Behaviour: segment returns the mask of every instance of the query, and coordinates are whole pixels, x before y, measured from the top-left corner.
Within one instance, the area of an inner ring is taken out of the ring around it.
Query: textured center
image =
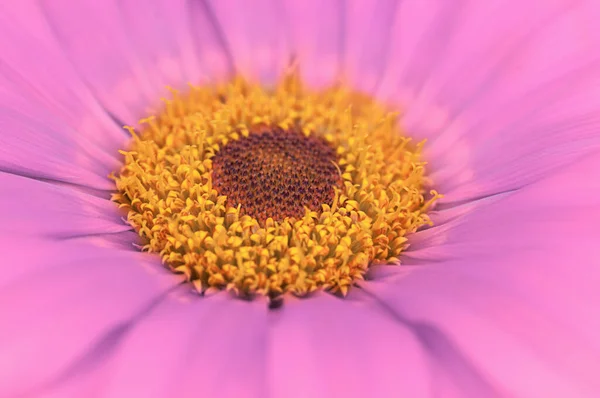
[[[128,126],[132,139],[129,149],[123,152],[124,164],[114,176],[117,191],[112,198],[127,212],[127,219],[143,239],[143,250],[159,254],[166,267],[185,276],[199,293],[225,288],[246,299],[262,294],[272,300],[287,293],[303,296],[321,289],[343,295],[375,264],[399,264],[402,251],[407,247],[407,235],[432,222],[426,213],[440,195],[430,187],[421,155],[423,143],[413,143],[399,128],[397,114],[369,98],[337,86],[317,92],[304,87],[297,75],[289,75],[274,87],[266,88],[238,79],[212,86],[192,86],[185,96],[175,92],[162,113],[141,120],[142,130],[138,132]]]
[[[306,207],[319,213],[323,204],[331,205],[335,194],[334,187],[341,187],[341,177],[337,166],[335,152],[323,139],[315,136],[307,136],[296,130],[287,131],[277,127],[273,128],[265,126],[254,130],[246,137],[230,141],[218,151],[213,159],[213,184],[219,194],[227,196],[227,206],[236,207],[240,204],[242,212],[255,218],[263,223],[269,218],[280,222],[287,217],[300,218],[304,216]]]

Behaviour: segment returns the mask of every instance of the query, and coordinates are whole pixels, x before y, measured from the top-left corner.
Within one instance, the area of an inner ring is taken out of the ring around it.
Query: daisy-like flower
[[[596,397],[600,395],[600,245],[600,37],[597,26],[600,10],[595,0],[457,1],[438,0],[258,1],[184,0],[66,1],[4,1],[0,18],[0,397]]]

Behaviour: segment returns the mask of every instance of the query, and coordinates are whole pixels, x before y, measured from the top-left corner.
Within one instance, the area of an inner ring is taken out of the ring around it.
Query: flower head
[[[594,1],[388,1],[150,1],[97,2],[85,0],[65,4],[47,1],[8,2],[0,13],[0,221],[0,397],[115,397],[216,396],[239,397],[389,397],[598,396],[600,389],[596,375],[600,356],[598,229],[600,218],[600,69],[596,20],[600,10]]]
[[[219,88],[195,89],[186,97],[169,101],[162,117],[142,119],[149,126],[141,138],[130,128],[134,141],[131,151],[125,152],[125,164],[116,179],[118,192],[113,198],[127,209],[129,221],[147,241],[143,249],[158,253],[173,271],[184,273],[201,293],[210,288],[227,288],[246,296],[259,292],[274,298],[288,291],[303,296],[322,288],[345,295],[352,284],[361,279],[371,264],[397,262],[401,251],[406,247],[407,235],[430,222],[425,212],[437,198],[436,192],[427,193],[424,182],[424,162],[419,159],[421,143],[413,147],[396,129],[396,115],[357,95],[338,89],[309,94],[290,76],[272,93],[239,80]]]

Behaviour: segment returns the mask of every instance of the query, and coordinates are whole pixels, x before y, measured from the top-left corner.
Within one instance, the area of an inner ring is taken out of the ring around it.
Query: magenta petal
[[[404,108],[408,105],[407,100],[412,99],[413,94],[408,87],[414,78],[408,76],[411,69],[417,72],[420,67],[434,66],[430,59],[435,56],[448,38],[448,32],[452,27],[456,12],[464,7],[464,3],[459,4],[444,2],[424,2],[417,0],[404,0],[396,3],[395,12],[390,12],[393,21],[387,40],[389,47],[387,55],[387,61],[376,91],[377,96],[384,100],[389,100],[396,104],[400,103]],[[425,77],[430,71],[424,71]]]
[[[388,275],[385,280],[364,283],[363,287],[397,311],[412,320],[432,325],[455,341],[459,349],[496,385],[515,396],[595,397],[600,393],[597,371],[600,360],[600,313],[596,307],[600,299],[599,233],[600,210],[600,158],[592,156],[553,176],[489,204],[481,206],[442,232],[445,241],[432,249],[423,248],[406,255],[430,259],[430,264],[412,268],[412,273],[403,272],[395,278]]]
[[[113,31],[117,21],[123,21],[125,30],[114,34],[126,34],[120,37],[131,42],[132,48],[143,65],[143,72],[151,82],[163,85],[162,89],[167,85],[180,88],[189,82],[195,83],[201,80],[206,70],[201,64],[194,39],[190,33],[189,4],[184,0],[160,0],[149,2],[130,1],[114,2],[119,7],[108,11],[116,21],[101,21],[107,22]],[[158,98],[153,98],[151,104],[155,102]]]
[[[0,95],[0,126],[2,133],[0,140],[0,170],[73,183],[94,188],[107,189],[112,185],[105,177],[108,172],[117,166],[117,149],[124,147],[127,136],[122,127],[116,124],[98,103],[75,71],[52,34],[38,5],[26,1],[6,4],[0,17],[0,85],[2,89]]]
[[[96,197],[69,187],[54,185],[49,183],[4,173],[0,173],[0,230],[0,234],[17,236],[26,235],[58,239],[64,239],[93,234],[97,235],[115,233],[130,230],[130,226],[123,221],[116,205],[109,200]]]
[[[395,25],[396,11],[399,5],[397,0],[387,0],[372,2],[361,0],[345,1],[345,27],[343,76],[353,88],[363,92],[373,92],[380,82],[384,71],[388,68],[388,60],[390,56],[390,34]]]
[[[300,66],[301,75],[309,85],[317,87],[330,84],[338,80],[342,67],[344,35],[344,0],[322,2],[317,0],[285,0],[282,5],[284,10],[285,19],[281,23],[287,27],[292,53],[296,58]]]
[[[80,136],[77,131],[36,107],[34,102],[11,100],[11,105],[3,106],[2,102],[9,98],[5,97],[0,100],[0,128],[2,132],[0,139],[0,172],[6,172],[34,178],[44,179],[56,182],[68,183],[97,190],[109,190],[114,188],[114,183],[108,179],[108,174],[119,166],[117,159],[89,143],[84,136]]]
[[[93,364],[93,358],[88,358],[100,344],[114,344],[120,330],[146,310],[149,305],[180,280],[177,276],[161,269],[160,262],[145,254],[112,250],[67,242],[55,243],[61,248],[51,248],[45,258],[29,255],[26,251],[35,252],[35,241],[23,238],[19,246],[24,253],[21,262],[3,262],[3,267],[20,267],[27,261],[34,261],[38,264],[25,264],[33,273],[12,280],[0,288],[0,353],[0,396],[9,397],[30,392],[32,394],[76,373]],[[113,346],[108,345],[102,350],[107,350]]]
[[[25,114],[30,114],[36,119],[49,118],[55,126],[57,121],[66,124],[69,128],[61,126],[60,131],[54,132],[64,140],[72,140],[94,145],[108,152],[114,151],[117,146],[121,146],[126,138],[121,126],[115,124],[98,102],[72,66],[61,45],[55,38],[38,3],[26,0],[18,3],[8,3],[4,5],[0,19],[0,58],[2,62],[0,80],[2,107],[21,110]],[[3,134],[10,133],[10,129],[4,129]],[[69,129],[77,129],[76,134]]]
[[[117,2],[121,13],[120,18],[133,23],[127,25],[126,33],[144,63],[148,75],[156,74],[155,79],[164,81],[164,85],[184,90],[189,82],[194,84],[224,77],[231,71],[230,61],[221,37],[221,32],[201,2],[191,2],[184,0],[158,0],[140,5],[138,1]],[[152,68],[148,65],[148,61],[155,64]]]
[[[216,34],[208,23],[193,25],[188,3],[183,1],[131,2],[105,1],[101,3],[86,0],[77,2],[66,7],[52,1],[44,2],[44,9],[52,26],[77,70],[90,86],[105,108],[123,122],[133,124],[153,107],[160,106],[159,97],[167,96],[166,85],[185,89],[188,82],[194,83],[208,72],[214,72],[213,68],[223,57],[222,50],[215,41]],[[203,34],[196,37],[190,33],[199,26]]]
[[[177,294],[171,294],[164,300],[131,330],[106,365],[110,372],[103,376],[100,396],[108,398],[135,397],[159,398],[168,396],[187,397],[207,396],[218,397],[265,397],[265,359],[268,337],[266,320],[268,308],[263,300],[248,302],[233,298],[227,292],[208,297],[201,297],[191,292],[191,286],[185,284]]]
[[[7,4],[0,16],[0,130],[0,170],[78,184],[99,189],[110,189],[112,184],[106,179],[106,174],[117,166],[117,149],[124,147],[127,136],[122,127],[117,125],[100,106],[76,73],[53,36],[42,15],[38,6],[26,1]]]
[[[388,67],[378,91],[378,95],[395,103],[404,114],[403,123],[408,133],[418,138],[428,138],[427,154],[437,186],[447,195],[440,203],[454,203],[517,188],[541,178],[556,169],[575,160],[580,155],[600,148],[600,137],[595,132],[600,126],[597,115],[600,104],[600,96],[596,88],[600,79],[598,51],[600,42],[589,8],[593,2],[582,2],[533,0],[519,5],[519,12],[515,12],[513,4],[505,1],[448,3],[439,1],[436,7],[409,0],[400,4],[391,39]]]
[[[282,23],[284,9],[280,3],[268,0],[253,1],[251,5],[239,0],[213,0],[207,2],[224,34],[224,39],[235,63],[235,67],[237,72],[247,77],[257,79],[264,84],[274,85],[290,63],[291,55],[288,47],[285,23]]]
[[[268,379],[271,386],[270,393],[275,397],[404,397],[451,396],[459,391],[448,376],[450,372],[440,366],[436,359],[405,323],[391,316],[380,306],[359,290],[355,290],[344,300],[322,293],[304,300],[290,300],[273,316],[269,338]],[[470,380],[473,393],[490,393],[484,382],[474,377]]]

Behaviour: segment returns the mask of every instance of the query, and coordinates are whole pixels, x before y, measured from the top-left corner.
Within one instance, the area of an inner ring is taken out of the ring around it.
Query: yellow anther
[[[267,90],[238,78],[219,86],[191,87],[189,94],[184,95],[172,90],[173,98],[166,100],[163,114],[146,117],[139,123],[145,128],[137,134],[132,127],[125,126],[132,136],[130,150],[120,152],[124,157],[124,165],[114,178],[118,191],[112,199],[127,210],[127,219],[145,240],[144,250],[160,254],[164,263],[175,272],[181,273],[200,291],[214,288],[231,290],[241,295],[258,293],[273,296],[289,292],[301,295],[323,288],[345,295],[354,282],[361,279],[372,263],[398,263],[398,257],[406,247],[407,235],[432,222],[426,213],[441,195],[432,189],[425,175],[426,164],[420,157],[424,142],[414,144],[401,135],[398,125],[399,116],[365,96],[337,87],[316,93],[305,88],[294,74],[283,80],[275,89]],[[303,217],[290,217],[276,221],[266,213],[264,223],[248,215],[242,206],[229,206],[228,198],[218,192],[217,180],[213,183],[213,158],[229,142],[248,137],[258,124],[288,130],[293,128],[307,136],[318,136],[334,149],[338,159],[335,166],[344,183],[335,188],[333,202],[305,209]]]

